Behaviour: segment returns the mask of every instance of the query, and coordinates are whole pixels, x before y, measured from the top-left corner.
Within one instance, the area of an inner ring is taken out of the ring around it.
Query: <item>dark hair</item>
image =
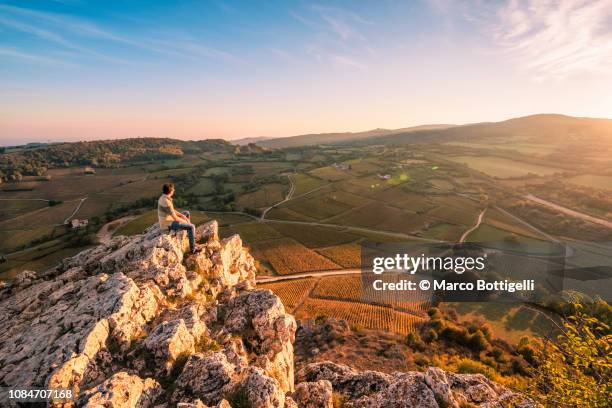
[[[168,194],[175,189],[174,184],[170,183],[163,185],[162,190],[164,194]]]

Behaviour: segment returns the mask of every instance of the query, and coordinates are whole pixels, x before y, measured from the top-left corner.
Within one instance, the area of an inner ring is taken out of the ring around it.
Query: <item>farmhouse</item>
[[[81,219],[83,220],[77,219],[72,219],[71,221],[71,225],[72,229],[75,229],[84,228],[88,226],[88,220],[86,219]]]

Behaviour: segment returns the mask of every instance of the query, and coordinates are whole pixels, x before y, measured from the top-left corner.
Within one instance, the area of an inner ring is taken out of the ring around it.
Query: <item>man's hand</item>
[[[178,217],[179,217],[185,221],[186,223],[190,223],[190,220],[183,214],[179,212],[177,212]]]
[[[173,212],[173,219],[178,222],[185,222],[190,223],[189,219],[183,214],[175,210]]]

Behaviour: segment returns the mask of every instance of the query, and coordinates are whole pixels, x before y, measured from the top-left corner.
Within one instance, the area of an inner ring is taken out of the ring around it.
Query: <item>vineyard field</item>
[[[316,282],[316,279],[309,278],[307,279],[300,279],[282,282],[272,283],[259,285],[259,287],[272,290],[276,295],[280,297],[287,311],[291,313],[309,293]]]
[[[416,324],[425,320],[425,318],[406,313],[400,312],[387,307],[352,302],[348,302],[332,300],[307,298],[302,305],[294,313],[297,319],[311,319],[321,316],[338,319],[346,320],[349,324],[366,329],[387,331],[405,335],[414,330]]]
[[[338,269],[339,266],[326,258],[311,250],[299,243],[291,239],[284,238],[278,240],[268,241],[254,245],[254,256],[261,261],[265,261],[269,263],[279,275],[285,275],[299,272]]]
[[[361,250],[359,245],[355,244],[348,244],[344,245],[340,245],[317,249],[317,252],[330,259],[334,262],[345,268],[359,268],[361,264]]]
[[[426,292],[416,291],[409,294],[405,293],[393,297],[393,293],[386,291],[375,291],[371,290],[367,293],[364,292],[360,275],[345,275],[343,276],[335,276],[321,277],[316,287],[310,295],[314,298],[338,300],[382,305],[397,310],[425,316],[427,310],[430,306],[430,297]]]

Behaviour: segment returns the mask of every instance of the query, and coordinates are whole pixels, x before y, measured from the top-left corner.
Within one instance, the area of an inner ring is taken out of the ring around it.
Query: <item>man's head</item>
[[[174,184],[170,183],[168,183],[163,185],[162,190],[163,194],[164,194],[170,197],[174,194],[175,189]]]

